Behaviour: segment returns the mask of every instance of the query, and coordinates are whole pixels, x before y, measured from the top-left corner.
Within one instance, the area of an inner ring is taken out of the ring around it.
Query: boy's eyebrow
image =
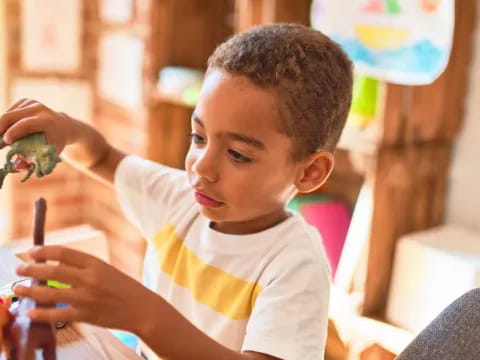
[[[246,144],[254,147],[261,150],[265,150],[265,146],[263,142],[254,138],[242,134],[227,132],[224,134],[229,138],[233,140],[240,141],[246,143]]]
[[[233,140],[240,141],[261,150],[265,150],[265,144],[259,140],[249,136],[237,133],[227,132],[226,132],[222,134]],[[192,121],[196,122],[197,124],[203,128],[204,128],[204,125],[200,118],[194,113],[193,115],[192,113]]]
[[[203,128],[204,128],[204,124],[203,123],[200,119],[196,113],[193,113],[191,117],[191,120],[195,122],[200,126]]]

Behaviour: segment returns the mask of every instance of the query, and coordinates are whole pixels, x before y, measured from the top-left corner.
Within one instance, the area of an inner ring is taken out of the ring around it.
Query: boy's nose
[[[212,155],[205,151],[198,157],[192,166],[192,170],[201,178],[203,178],[211,182],[218,182],[218,171],[216,161]]]

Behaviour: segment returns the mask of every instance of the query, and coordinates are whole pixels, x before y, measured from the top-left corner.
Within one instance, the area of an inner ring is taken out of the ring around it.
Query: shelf
[[[171,104],[184,107],[193,109],[195,106],[195,104],[185,101],[180,95],[176,95],[165,93],[159,92],[161,91],[156,91],[152,96],[151,100],[153,104],[164,103]]]

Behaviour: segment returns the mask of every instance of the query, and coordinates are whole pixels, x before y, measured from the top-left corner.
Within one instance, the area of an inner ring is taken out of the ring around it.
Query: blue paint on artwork
[[[394,50],[373,50],[364,45],[357,39],[343,39],[338,36],[331,36],[338,43],[339,43],[353,61],[357,63],[361,63],[380,70],[386,70],[399,72],[432,75],[438,74],[442,69],[448,54],[448,50],[443,50],[437,47],[429,40],[422,40],[410,46],[401,47]]]

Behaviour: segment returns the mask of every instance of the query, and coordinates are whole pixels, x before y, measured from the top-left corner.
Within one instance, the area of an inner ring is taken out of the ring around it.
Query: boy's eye
[[[189,136],[191,137],[191,141],[195,144],[197,145],[204,144],[205,142],[204,138],[195,133],[191,133]]]
[[[233,158],[234,161],[244,163],[249,163],[253,160],[245,156],[234,150],[230,149],[228,151],[229,155]]]

